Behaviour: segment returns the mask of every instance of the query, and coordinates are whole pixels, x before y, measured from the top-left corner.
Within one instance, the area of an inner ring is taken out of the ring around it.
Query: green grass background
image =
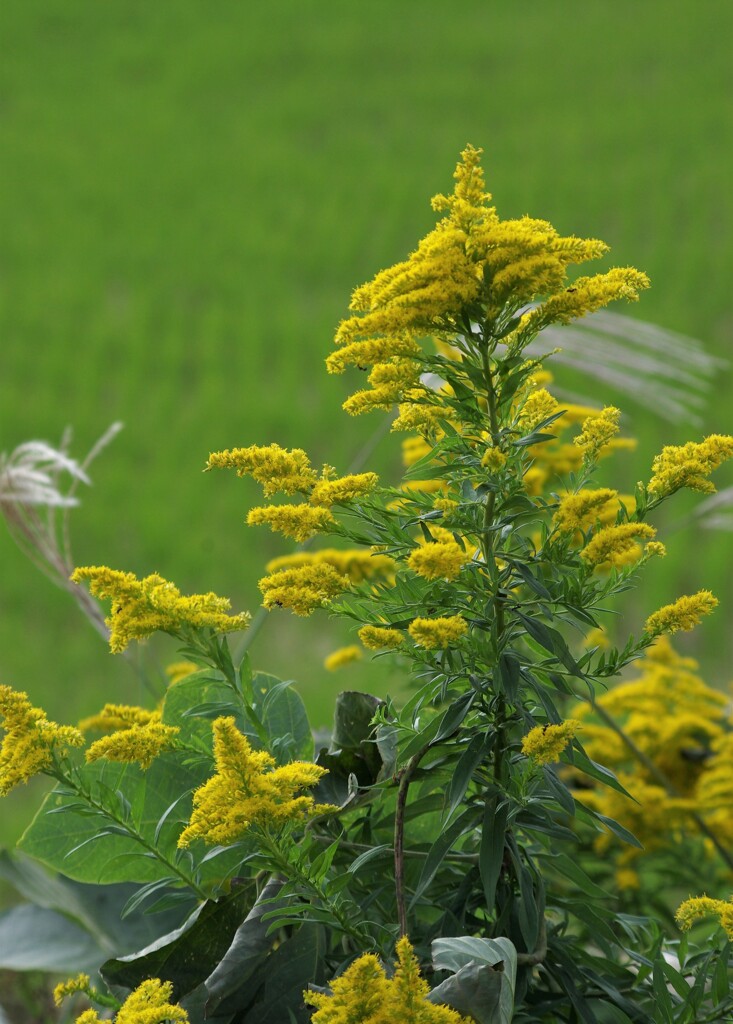
[[[349,420],[339,409],[351,382],[327,375],[322,364],[353,287],[406,253],[433,222],[428,197],[449,189],[456,157],[468,140],[484,147],[488,182],[502,214],[546,216],[562,231],[600,237],[611,243],[613,264],[636,264],[654,280],[635,315],[703,339],[710,351],[727,357],[732,330],[732,4],[727,0],[565,1],[561,4],[422,0],[233,2],[175,1],[5,0],[0,10],[0,226],[0,451],[31,438],[58,439],[65,424],[73,424],[80,455],[114,418],[127,427],[94,468],[94,485],[73,517],[76,561],[165,574],[186,590],[214,590],[231,596],[237,609],[257,605],[256,583],[264,560],[287,549],[276,537],[242,525],[258,491],[229,475],[200,473],[209,450],[274,440],[344,469],[378,424],[376,417]],[[70,721],[112,699],[134,701],[145,697],[138,675],[108,653],[65,595],[46,584],[0,531],[0,680],[26,690],[55,717]],[[679,531],[670,539],[671,557],[651,569],[641,593],[625,605],[630,629],[665,600],[706,585],[718,592],[723,608],[685,645],[702,660],[708,679],[724,684],[731,651],[730,534]],[[298,678],[318,726],[328,723],[333,692],[342,687],[380,689],[399,684],[381,660],[333,678],[322,671],[322,656],[348,637],[339,625],[277,617],[269,621],[254,650],[257,666]],[[640,453],[618,458],[615,480],[622,490],[644,475],[657,448],[697,435],[688,425],[667,425],[650,411],[627,405]],[[729,372],[718,374],[705,415],[706,432],[731,430]],[[0,836],[11,837],[31,811],[32,787],[7,800]],[[384,441],[373,462],[385,474],[398,472],[397,444]],[[147,663],[175,658],[174,645],[164,639],[148,648]],[[669,522],[690,506],[682,499]]]

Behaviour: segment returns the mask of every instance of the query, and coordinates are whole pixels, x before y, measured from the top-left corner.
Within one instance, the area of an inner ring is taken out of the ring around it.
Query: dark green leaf
[[[485,756],[487,739],[484,735],[478,735],[473,737],[459,759],[453,772],[448,797],[448,808],[445,815],[446,821],[450,818],[463,799],[472,779],[473,773]]]
[[[0,968],[7,970],[25,971],[36,970],[58,973],[73,974],[80,972],[93,973],[107,954],[86,930],[55,911],[29,904],[20,904],[0,915]]]
[[[493,913],[496,895],[496,887],[502,868],[504,856],[508,807],[506,803],[499,803],[501,797],[493,796],[486,801],[483,817],[481,843],[479,853],[479,869],[488,913]]]
[[[306,923],[290,938],[280,945],[276,951],[268,957],[258,975],[264,980],[257,999],[241,1020],[241,1024],[288,1024],[291,1020],[297,1024],[306,1024],[311,1018],[310,1010],[304,1004],[303,993],[310,982],[319,983],[323,978],[322,963],[326,948],[326,933],[322,925]]]

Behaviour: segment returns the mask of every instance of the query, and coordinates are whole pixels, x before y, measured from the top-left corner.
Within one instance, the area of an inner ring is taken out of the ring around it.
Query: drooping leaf
[[[317,984],[323,980],[323,959],[326,948],[326,932],[322,925],[307,922],[290,938],[284,941],[267,959],[251,982],[261,981],[256,1000],[241,1018],[241,1024],[285,1024],[290,1021],[300,1024],[306,1024],[311,1018],[311,1012],[304,1004],[303,993],[311,981]]]
[[[495,967],[484,964],[470,963],[436,987],[428,995],[428,999],[431,1003],[448,1005],[460,1013],[471,1017],[479,1024],[510,1024],[513,1014],[513,987],[501,963]]]
[[[6,970],[26,971],[35,970],[59,973],[95,972],[106,956],[106,952],[89,932],[56,911],[30,904],[22,904],[11,908],[0,916],[0,968]]]

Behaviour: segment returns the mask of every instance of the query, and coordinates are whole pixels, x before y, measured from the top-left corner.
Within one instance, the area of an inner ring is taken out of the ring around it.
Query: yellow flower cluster
[[[324,668],[328,671],[335,671],[349,664],[362,659],[363,655],[362,649],[357,645],[350,645],[338,649],[334,651],[325,658],[324,663]]]
[[[729,940],[733,940],[733,901],[715,899],[704,895],[690,898],[680,905],[675,915],[677,922],[681,929],[688,930],[696,920],[710,916],[717,917],[720,925],[725,932]]]
[[[641,522],[628,522],[616,525],[601,527],[581,552],[581,557],[589,564],[595,566],[611,565],[617,567],[639,560],[642,553],[637,540],[652,539],[657,531],[648,524]]]
[[[611,768],[634,799],[627,798],[606,786],[583,791],[582,801],[603,814],[620,822],[643,842],[647,852],[668,844],[680,830],[692,828],[688,816],[692,808],[702,814],[719,835],[733,842],[733,745],[726,727],[726,696],[706,685],[697,673],[697,663],[676,653],[665,636],[657,640],[639,664],[639,675],[597,698],[597,703],[621,725],[627,736],[672,786],[677,796],[671,797],[650,769],[636,760],[633,751],[613,729],[594,720],[592,709],[586,704],[577,705],[572,712],[583,724],[583,744],[590,758]],[[640,853],[629,848],[619,858],[624,868]],[[604,836],[596,844],[602,849],[610,845],[611,836]]]
[[[471,1019],[444,1005],[433,1004],[427,1000],[429,986],[420,973],[419,966],[408,938],[403,936],[396,945],[397,965],[393,977],[389,980],[376,955],[365,954],[352,963],[344,973],[330,983],[330,993],[307,991],[303,995],[306,1003],[317,1008],[311,1020],[313,1024],[427,1024],[471,1024]]]
[[[420,365],[416,360],[397,357],[389,361],[375,364],[368,378],[371,387],[354,393],[343,404],[343,409],[352,416],[377,409],[388,410],[397,402],[402,401],[406,393],[415,388],[419,381]]]
[[[492,472],[499,472],[505,465],[507,461],[507,456],[497,447],[493,446],[489,446],[482,456],[481,463],[483,467],[488,469]]]
[[[325,549],[315,552],[301,552],[276,558],[267,563],[266,571],[273,574],[286,569],[296,569],[308,566],[329,565],[341,575],[348,577],[351,582],[356,583],[377,578],[391,579],[394,575],[397,566],[392,558],[375,550],[351,549]]]
[[[183,1008],[170,1001],[173,993],[173,983],[153,978],[142,982],[126,999],[117,1011],[113,1019],[114,1024],[175,1024],[188,1024],[189,1016]],[[93,999],[97,993],[89,984],[89,977],[80,974],[77,978],[56,987],[54,997],[58,1006],[65,996],[80,991],[90,994]],[[94,1009],[88,1009],[76,1019],[76,1024],[104,1024],[109,1018],[101,1018]]]
[[[581,724],[577,719],[569,719],[559,724],[549,724],[535,727],[526,734],[522,741],[522,753],[538,765],[550,764],[558,760],[570,741],[574,738]]]
[[[183,596],[176,586],[155,573],[140,580],[132,572],[122,572],[103,566],[78,567],[71,576],[72,581],[78,584],[85,580],[89,581],[90,591],[95,597],[112,600],[112,611],[106,622],[110,630],[110,649],[114,654],[123,651],[133,639],[142,639],[159,630],[178,636],[185,627],[208,629],[223,633],[244,629],[249,624],[250,614],[227,615],[231,602],[212,593]]]
[[[326,606],[340,593],[349,588],[349,579],[326,561],[276,571],[260,579],[258,585],[263,595],[263,604],[265,608],[281,607],[291,609],[296,615],[307,616],[317,609]]]
[[[349,365],[365,370],[368,366],[381,365],[393,358],[418,360],[422,353],[419,344],[408,334],[403,333],[384,338],[373,338],[345,345],[329,355],[326,360],[327,371],[333,374],[342,373]]]
[[[278,827],[289,821],[299,820],[309,814],[320,813],[331,808],[315,804],[312,795],[298,795],[300,790],[312,788],[328,771],[312,762],[295,762],[276,768],[274,758],[265,751],[254,751],[246,738],[237,728],[233,717],[220,717],[213,722],[215,774],[194,792],[193,812],[189,823],[179,838],[178,847],[184,848],[197,838],[210,845],[232,845],[254,824]]]
[[[620,412],[617,408],[610,406],[604,408],[600,413],[591,415],[583,421],[581,433],[574,438],[574,444],[582,449],[583,459],[586,463],[594,462],[599,456],[601,452],[617,434],[619,429]]]
[[[249,526],[264,524],[269,526],[272,531],[280,533],[299,542],[303,542],[320,532],[324,532],[336,522],[329,509],[304,504],[276,505],[251,508],[246,521]]]
[[[79,730],[83,732],[96,731],[107,733],[136,726],[145,726],[153,722],[159,722],[161,718],[160,709],[150,710],[137,706],[119,705],[108,703],[96,714],[82,719],[78,724]]]
[[[733,457],[733,437],[726,435],[710,435],[702,443],[689,442],[681,446],[665,446],[660,454],[654,458],[652,466],[653,475],[648,485],[649,492],[659,498],[669,495],[682,488],[686,488],[703,493],[714,493],[716,488],[707,477],[725,461]]]
[[[598,520],[604,522],[611,513],[614,519],[619,507],[619,496],[617,491],[609,488],[600,488],[596,489],[582,489],[574,493],[568,493],[562,496],[553,518],[554,525],[562,532],[569,533],[588,530]]]
[[[92,994],[94,991],[91,986],[90,978],[89,974],[81,973],[74,978],[58,984],[54,987],[53,996],[54,1002],[56,1006],[60,1006],[64,998],[66,998],[70,995],[78,993]]]
[[[217,468],[235,469],[238,476],[250,476],[263,486],[266,498],[279,491],[288,494],[310,491],[317,478],[306,453],[300,449],[287,450],[274,443],[268,446],[253,446],[211,453],[208,459],[206,470]]]
[[[83,746],[84,740],[80,730],[70,726],[62,726],[48,720],[45,712],[31,704],[26,693],[14,690],[6,685],[0,685],[0,714],[5,734],[0,749],[0,796],[4,796],[15,786],[48,769],[53,765],[55,752],[64,755],[70,747]]]
[[[704,615],[710,614],[717,606],[719,602],[709,590],[701,590],[695,594],[682,596],[672,603],[664,606],[648,617],[644,628],[646,633],[653,636],[667,633],[672,634],[682,630],[687,631],[698,625]]]
[[[166,675],[171,686],[179,682],[183,679],[197,671],[198,667],[193,663],[186,661],[176,661],[168,664],[165,669]]]
[[[358,635],[364,647],[374,650],[391,649],[395,649],[401,646],[404,638],[400,631],[395,629],[369,625],[365,625],[358,630]]]
[[[464,618],[460,615],[432,618],[418,617],[411,622],[408,628],[408,632],[417,645],[429,650],[438,649],[445,649],[458,641],[466,634],[468,626]]]
[[[376,473],[367,472],[358,474],[352,474],[339,478],[324,477],[315,484],[310,496],[311,503],[316,506],[329,507],[338,504],[344,504],[370,493],[378,485],[378,477]]]
[[[413,550],[408,559],[408,567],[422,577],[430,581],[438,579],[452,580],[457,577],[469,558],[464,548],[455,542],[452,537],[448,540],[424,543]]]
[[[179,732],[179,728],[166,725],[161,722],[159,712],[151,712],[148,721],[140,722],[136,713],[142,710],[137,708],[128,709],[119,705],[107,705],[97,719],[104,721],[105,712],[110,708],[110,718],[121,722],[120,726],[112,733],[92,743],[86,753],[86,761],[91,762],[101,758],[121,763],[138,763],[143,769],[147,769],[158,755],[174,746],[175,739]],[[133,713],[128,716],[124,713],[128,710]]]
[[[523,403],[517,422],[522,431],[527,434],[531,433],[544,421],[555,414],[561,408],[559,403],[545,388],[539,388],[532,391]]]

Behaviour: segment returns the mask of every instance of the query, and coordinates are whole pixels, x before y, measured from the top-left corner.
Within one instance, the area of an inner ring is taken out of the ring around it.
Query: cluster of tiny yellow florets
[[[584,463],[592,463],[597,459],[602,451],[616,435],[619,430],[620,412],[617,408],[609,406],[604,408],[600,413],[591,415],[583,422],[581,432],[574,438],[574,442],[582,451]]]
[[[396,570],[396,563],[391,557],[374,550],[354,549],[324,549],[314,552],[298,552],[273,559],[265,565],[267,572],[273,574],[282,570],[302,568],[308,566],[329,565],[341,576],[345,576],[353,583],[359,583],[365,580],[380,579],[392,579]]]
[[[658,499],[683,488],[705,493],[715,493],[715,486],[707,477],[725,461],[733,457],[733,437],[726,435],[711,435],[702,442],[689,442],[681,446],[667,446],[655,457],[652,467],[653,474],[648,486],[648,491]]]
[[[281,569],[262,578],[258,584],[263,595],[263,606],[269,609],[276,607],[291,609],[296,615],[307,616],[317,609],[326,606],[339,594],[349,588],[350,580],[326,561],[307,564],[293,568]]]
[[[450,539],[425,543],[420,545],[412,551],[408,559],[408,567],[419,575],[428,580],[444,579],[451,580],[455,579],[469,559],[465,549],[449,536]]]
[[[679,631],[687,631],[692,629],[701,622],[702,617],[712,612],[720,602],[709,590],[701,590],[695,594],[682,596],[672,603],[664,606],[649,616],[645,624],[645,632],[653,637],[662,634],[673,634]]]
[[[401,632],[397,629],[368,625],[359,628],[358,635],[364,647],[373,650],[394,649],[398,648],[403,644],[404,638]]]
[[[363,658],[363,649],[358,645],[354,644],[339,648],[327,656],[324,660],[324,668],[328,671],[336,671],[345,666]]]
[[[304,993],[305,1002],[316,1008],[311,1024],[439,1024],[471,1024],[471,1018],[464,1017],[450,1007],[428,1002],[429,985],[422,977],[409,940],[403,936],[396,945],[397,963],[393,978],[388,979],[381,963],[373,954],[363,955],[351,964],[344,973],[330,983],[330,992],[325,993],[310,991]]]
[[[538,765],[550,764],[558,760],[570,741],[574,738],[581,724],[577,719],[568,719],[559,724],[549,724],[535,727],[526,734],[522,741],[522,753]]]
[[[146,770],[158,755],[172,747],[180,728],[162,724],[160,710],[148,711],[134,706],[106,704],[100,713],[83,721],[79,726],[85,730],[94,729],[110,733],[91,744],[86,753],[86,760],[90,762],[101,758],[122,763],[137,763]]]
[[[173,983],[155,978],[143,981],[121,1004],[117,1003],[117,1009],[113,1019],[114,1024],[189,1024],[189,1015],[180,1005],[171,1002],[173,991]],[[89,976],[82,973],[75,978],[58,985],[54,991],[54,1000],[59,1006],[64,998],[77,992],[82,992],[88,995],[92,1000],[102,1002],[106,1005],[115,1005],[115,1001],[108,997],[104,998],[91,986]],[[76,1020],[76,1024],[103,1024],[111,1018],[101,1018],[95,1010],[90,1009],[83,1012]]]
[[[560,531],[568,533],[582,532],[594,525],[596,521],[605,522],[611,515],[615,519],[619,506],[619,493],[611,488],[604,487],[596,489],[584,489],[562,495],[552,521]]]
[[[408,632],[417,645],[428,650],[447,648],[459,641],[467,632],[468,627],[465,619],[460,615],[433,618],[419,617],[411,622],[408,628]]]
[[[602,527],[582,550],[580,555],[589,565],[596,566],[610,565],[619,567],[638,560],[642,553],[638,540],[651,540],[656,534],[656,529],[643,522],[627,522],[616,525]]]
[[[197,838],[210,845],[232,845],[253,825],[279,827],[288,821],[299,820],[309,814],[318,813],[331,808],[316,805],[311,795],[298,795],[302,790],[312,788],[328,771],[312,762],[295,762],[275,768],[275,759],[266,751],[254,751],[246,738],[237,728],[233,717],[220,717],[213,723],[215,774],[194,793],[192,818],[178,840],[179,847],[186,847]]]
[[[123,651],[133,639],[142,639],[160,630],[178,636],[185,628],[209,629],[222,633],[245,629],[250,619],[248,612],[229,616],[230,601],[212,593],[183,596],[176,586],[157,574],[152,574],[140,580],[133,573],[92,566],[76,568],[70,579],[77,584],[88,580],[91,593],[98,598],[112,600],[112,610],[106,622],[110,630],[110,649],[114,654]]]
[[[681,929],[688,930],[696,920],[712,916],[717,918],[729,940],[733,940],[733,901],[716,899],[704,895],[690,898],[680,905],[675,915],[677,922]]]
[[[15,786],[52,767],[55,754],[64,755],[70,747],[82,746],[84,741],[81,731],[71,726],[62,726],[49,720],[43,710],[32,705],[25,693],[17,691],[6,685],[0,685],[0,716],[5,734],[0,747],[0,795],[5,795]]]

